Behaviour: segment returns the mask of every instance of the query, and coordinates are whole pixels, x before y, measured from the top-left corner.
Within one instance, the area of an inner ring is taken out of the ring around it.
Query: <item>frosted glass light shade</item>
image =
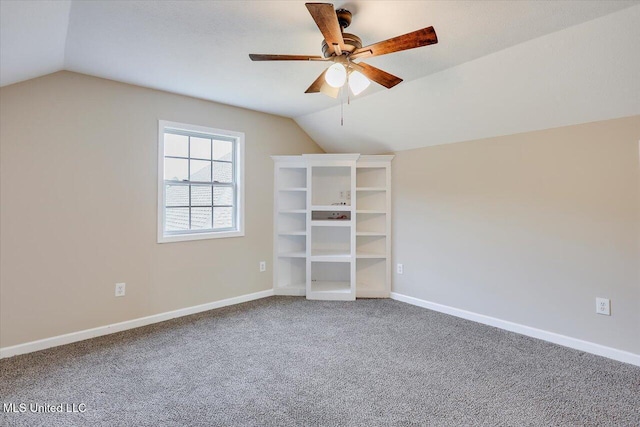
[[[325,80],[331,87],[338,88],[343,86],[346,80],[347,73],[345,67],[339,63],[335,63],[328,68],[325,74]]]
[[[349,86],[353,94],[357,96],[369,86],[371,81],[361,73],[357,71],[353,71],[349,76]]]

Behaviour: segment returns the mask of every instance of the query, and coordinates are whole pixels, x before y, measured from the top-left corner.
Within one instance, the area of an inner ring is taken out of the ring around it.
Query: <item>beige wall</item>
[[[273,177],[273,165],[270,155],[322,152],[320,148],[290,119],[67,72],[59,73],[3,88],[0,92],[0,224],[1,228],[0,289],[0,346],[3,347],[255,292],[271,288]],[[162,119],[244,132],[246,136],[246,237],[238,238],[156,244],[157,192],[157,119]],[[123,298],[114,298],[114,283],[127,282],[127,295]],[[267,260],[269,268],[266,273],[258,273],[259,260]]]
[[[640,116],[521,134],[399,152],[393,163],[393,253],[394,263],[404,263],[404,275],[394,274],[393,290],[399,293],[640,354],[640,177],[639,164]],[[611,298],[612,317],[595,314],[595,296]]]

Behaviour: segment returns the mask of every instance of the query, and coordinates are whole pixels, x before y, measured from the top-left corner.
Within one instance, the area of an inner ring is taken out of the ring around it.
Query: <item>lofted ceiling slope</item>
[[[637,16],[638,0],[604,1],[355,1],[335,3],[336,8],[345,7],[353,12],[353,22],[347,31],[358,35],[367,44],[432,25],[440,37],[437,45],[374,58],[366,62],[404,78],[404,83],[389,91],[373,85],[346,109],[346,125],[339,128],[338,101],[319,94],[303,94],[308,86],[327,65],[320,63],[292,62],[253,63],[247,53],[319,54],[322,38],[302,1],[33,1],[0,1],[0,85],[4,86],[63,69],[294,118],[327,151],[380,152],[482,137],[492,133],[525,131],[533,127],[616,114],[630,109],[582,105],[583,100],[601,100],[595,96],[579,96],[570,100],[587,113],[556,117],[547,111],[561,110],[567,96],[579,94],[585,84],[593,84],[594,71],[573,81],[565,70],[601,62],[584,60],[577,55],[590,55],[583,40],[572,40],[572,29],[609,16]],[[633,65],[637,55],[612,47],[612,52],[601,51],[609,42],[610,33],[593,28],[596,33],[584,35],[599,46],[597,54],[606,60],[615,53],[615,66]],[[528,103],[530,109],[509,108],[506,102]],[[563,33],[566,40],[557,47],[553,35]],[[486,113],[483,98],[488,99],[492,113]],[[598,93],[611,89],[608,78]],[[534,112],[545,119],[520,117]],[[618,26],[607,21],[615,34]],[[553,82],[557,70],[561,78]],[[529,56],[524,49],[534,48]]]

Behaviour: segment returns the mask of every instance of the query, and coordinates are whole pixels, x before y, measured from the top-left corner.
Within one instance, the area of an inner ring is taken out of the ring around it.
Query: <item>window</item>
[[[158,243],[226,237],[244,236],[243,204],[244,200],[243,181],[243,165],[244,133],[209,128],[165,121],[159,121],[158,214]]]

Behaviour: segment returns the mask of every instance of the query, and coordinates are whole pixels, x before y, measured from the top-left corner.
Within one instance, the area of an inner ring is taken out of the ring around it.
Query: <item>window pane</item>
[[[194,181],[207,182],[211,182],[211,161],[191,160],[191,180]]]
[[[191,208],[191,229],[211,229],[212,208],[210,207],[206,208],[201,207],[197,208]]]
[[[166,208],[165,230],[169,231],[184,230],[189,230],[189,208]]]
[[[233,205],[233,188],[229,187],[213,187],[213,199],[214,205]]]
[[[182,181],[188,179],[188,160],[184,159],[165,158],[164,161],[165,165],[164,178],[166,180],[175,180]]]
[[[191,186],[191,206],[212,206],[212,190],[211,186]]]
[[[187,136],[164,133],[164,155],[169,156],[188,157],[188,138]]]
[[[213,175],[214,181],[225,183],[229,183],[233,182],[233,167],[232,163],[214,162],[214,168]]]
[[[213,160],[218,160],[233,161],[233,143],[229,141],[223,141],[213,140],[213,147],[214,153]]]
[[[190,157],[194,158],[206,159],[211,160],[211,140],[202,138],[195,137],[191,137],[190,140],[191,145],[190,148]]]
[[[166,206],[189,206],[189,187],[185,185],[166,185],[166,198],[165,200]]]
[[[214,228],[229,228],[233,227],[233,208],[229,207],[215,207],[214,210],[213,224]]]

